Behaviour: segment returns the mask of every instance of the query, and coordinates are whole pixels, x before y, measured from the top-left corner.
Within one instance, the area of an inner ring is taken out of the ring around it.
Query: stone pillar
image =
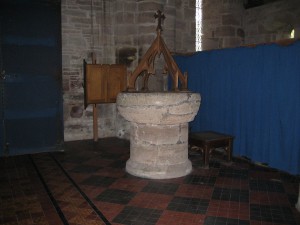
[[[192,168],[191,162],[188,158],[188,124],[184,123],[176,125],[167,125],[149,124],[131,123],[131,131],[130,146],[130,158],[127,162],[126,169],[130,174],[138,176],[158,179],[161,178],[170,178],[183,176],[191,172]]]
[[[202,11],[202,46],[203,50],[215,49],[222,48],[237,47],[243,45],[245,36],[243,28],[243,16],[244,12],[243,1],[239,0],[225,0],[221,1],[217,0],[203,0]]]
[[[130,158],[126,164],[126,171],[131,174],[136,176],[155,179],[162,179],[179,177],[184,176],[191,172],[192,168],[190,160],[188,158],[188,122],[192,121],[197,113],[200,105],[200,95],[196,93],[172,93],[165,92],[161,93],[119,93],[117,100],[117,106],[120,113],[125,119],[131,122],[130,143]]]

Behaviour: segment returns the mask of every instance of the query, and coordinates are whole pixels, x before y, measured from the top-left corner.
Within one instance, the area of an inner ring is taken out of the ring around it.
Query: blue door
[[[35,153],[39,152],[61,150],[63,145],[62,93],[61,82],[62,77],[61,64],[61,24],[60,1],[55,0],[51,1],[41,0],[2,0],[0,4],[0,37],[1,41],[0,50],[0,105],[1,111],[0,144],[0,156]]]

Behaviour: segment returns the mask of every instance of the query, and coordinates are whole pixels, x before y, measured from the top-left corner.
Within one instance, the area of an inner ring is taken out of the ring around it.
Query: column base
[[[126,170],[129,174],[140,177],[144,178],[157,179],[167,179],[180,177],[188,175],[192,170],[192,165],[190,160],[188,160],[183,163],[172,165],[154,165],[137,162],[133,161],[134,160],[129,159],[126,164]]]

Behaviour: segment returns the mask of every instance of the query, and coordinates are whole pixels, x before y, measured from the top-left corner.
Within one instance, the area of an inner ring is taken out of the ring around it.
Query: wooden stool
[[[211,131],[207,131],[203,132],[194,132],[189,134],[189,144],[192,145],[199,147],[203,155],[204,163],[204,165],[207,169],[209,166],[209,158],[213,150],[217,148],[223,147],[225,151],[227,154],[227,160],[231,162],[232,156],[232,148],[233,140],[234,136],[229,135],[215,132]]]

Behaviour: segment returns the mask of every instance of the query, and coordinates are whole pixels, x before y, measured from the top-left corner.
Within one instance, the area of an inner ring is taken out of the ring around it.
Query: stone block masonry
[[[92,119],[90,107],[83,109],[83,58],[90,64],[94,52],[98,63],[103,64],[125,63],[132,72],[156,36],[155,31],[157,24],[153,16],[158,9],[165,13],[166,19],[163,24],[163,36],[166,43],[171,52],[182,53],[195,52],[195,0],[138,0],[93,0],[89,1],[81,0],[61,0],[62,24],[62,77],[63,87],[65,140],[91,139],[93,137],[92,130]],[[236,47],[243,45],[263,43],[288,38],[292,28],[296,30],[295,37],[300,37],[300,0],[277,1],[266,5],[245,10],[242,0],[203,0],[203,21],[202,38],[203,50]],[[106,137],[115,136],[129,138],[129,125],[118,114],[115,104],[104,104],[99,106],[99,137]],[[160,76],[163,64],[156,71],[159,76],[150,76],[149,88],[156,91],[166,90],[167,84],[167,78]],[[138,81],[138,87],[142,86]]]
[[[123,50],[130,49],[128,60],[125,61],[129,71],[133,71],[140,59],[148,48],[155,37],[156,22],[153,16],[155,12],[159,9],[165,13],[166,17],[163,34],[166,42],[169,48],[172,52],[189,52],[194,51],[195,41],[184,41],[196,38],[190,36],[194,33],[193,29],[195,6],[192,0],[173,1],[157,0],[142,0],[138,1],[134,0],[95,0],[89,1],[79,0],[61,0],[62,26],[62,60],[63,70],[62,70],[64,109],[64,135],[66,141],[88,139],[93,139],[92,116],[92,109],[91,105],[84,109],[83,70],[83,60],[85,59],[88,63],[92,63],[92,51],[95,55],[98,64],[113,64],[119,62],[120,52],[125,53]],[[116,109],[116,104],[98,104],[98,129],[99,138],[117,136],[123,138],[129,138],[129,125],[118,113]],[[161,76],[152,76],[150,86],[157,90],[161,90],[165,89],[167,79],[161,79]],[[124,54],[122,56],[124,63]]]

